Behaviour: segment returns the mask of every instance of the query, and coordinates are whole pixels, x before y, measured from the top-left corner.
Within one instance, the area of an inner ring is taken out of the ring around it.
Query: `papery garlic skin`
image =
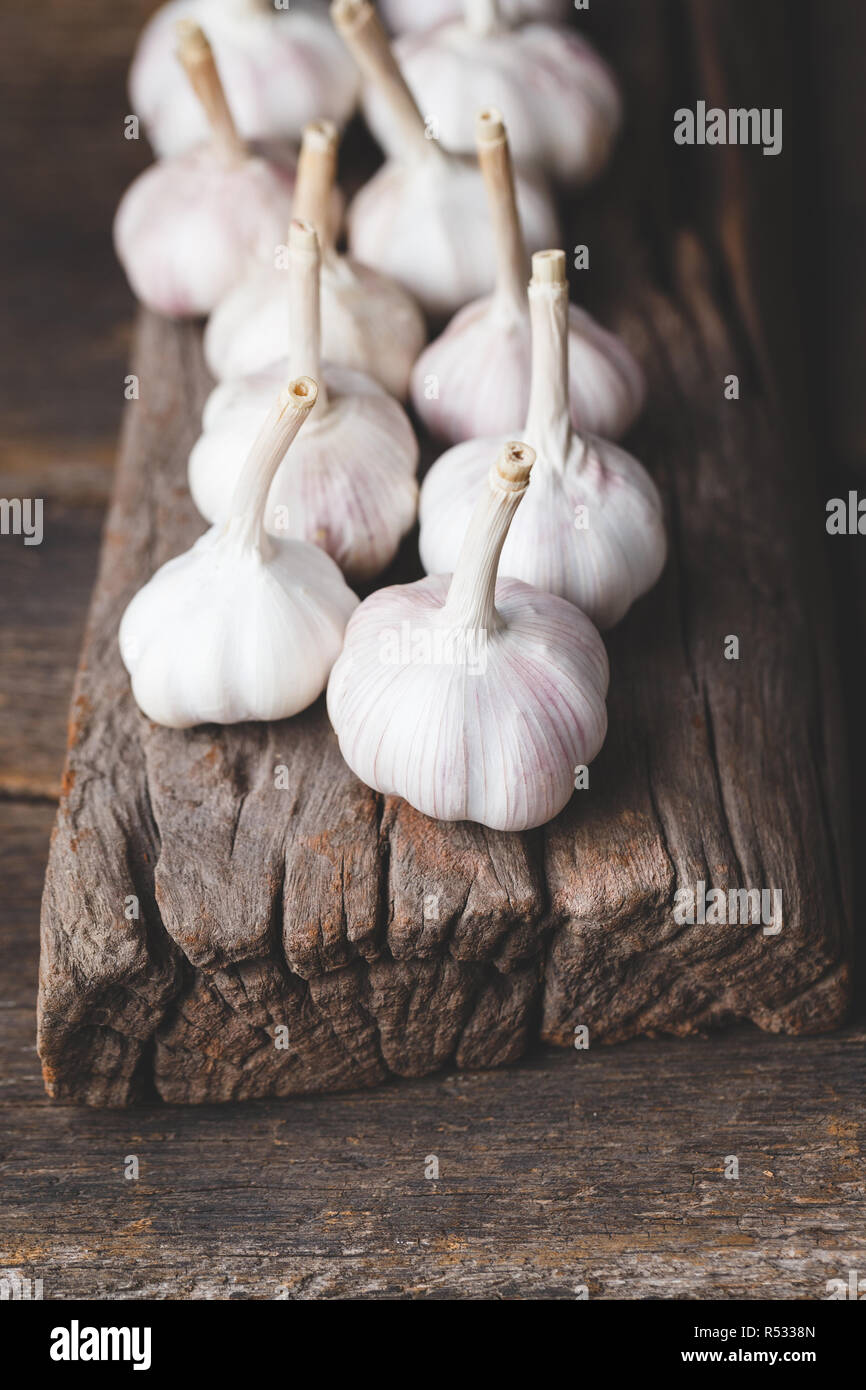
[[[295,0],[287,10],[276,10],[265,0],[173,0],[156,11],[142,32],[131,66],[129,85],[132,107],[141,119],[157,155],[170,156],[188,151],[207,136],[201,111],[184,80],[174,56],[175,26],[180,19],[193,19],[204,27],[213,45],[229,101],[242,136],[249,139],[298,140],[304,125],[313,118],[326,116],[342,126],[352,114],[358,95],[358,77],[324,12]]]
[[[476,530],[480,562],[479,573],[466,584],[466,556],[454,578],[441,575],[379,591],[363,602],[348,625],[344,647],[328,681],[327,708],[345,760],[359,778],[380,793],[402,796],[421,813],[446,821],[470,820],[497,830],[520,831],[546,823],[566,805],[574,789],[574,768],[591,762],[605,738],[608,665],[603,643],[589,619],[570,603],[515,580],[494,578],[500,536],[495,515],[484,515],[484,496],[477,498],[483,530]],[[500,504],[493,488],[493,513]]]
[[[348,207],[347,220],[351,252],[357,259],[371,265],[405,286],[431,316],[447,316],[492,289],[494,270],[487,229],[487,208],[483,183],[475,165],[451,159],[441,165],[433,158],[412,164],[388,161],[362,189]],[[534,250],[557,239],[557,217],[547,189],[539,180],[522,175],[517,181],[517,197],[527,245]]]
[[[185,155],[153,165],[134,181],[122,198],[114,223],[114,246],[135,294],[147,307],[170,317],[192,317],[207,314],[258,263],[272,263],[276,246],[282,241],[291,211],[293,176],[289,168],[253,155],[228,168],[217,151],[207,144]]]
[[[653,586],[665,565],[666,541],[661,501],[654,483],[639,462],[619,447],[594,435],[573,432],[569,416],[568,383],[567,289],[562,252],[548,252],[533,257],[534,273],[556,261],[556,282],[535,281],[529,287],[534,341],[530,403],[522,436],[538,455],[525,499],[503,548],[500,571],[566,598],[584,610],[602,631],[621,620],[634,600]],[[483,491],[488,459],[503,441],[498,437],[466,441],[445,452],[429,471],[422,487],[419,507],[421,560],[427,573],[441,573],[453,567],[477,497]]]
[[[488,296],[464,307],[418,358],[412,372],[410,392],[413,405],[428,430],[439,438],[452,443],[499,434],[521,433],[528,409],[531,362],[531,335],[528,302],[523,313]],[[569,308],[569,394],[572,423],[576,429],[586,429],[614,440],[627,431],[641,412],[645,398],[644,376],[636,360],[618,337],[602,328],[589,314],[573,304]]]
[[[399,284],[346,256],[323,260],[321,287],[322,343],[324,357],[334,365],[370,373],[394,398],[406,399],[412,367],[426,342],[426,324],[420,310]],[[283,270],[259,270],[236,286],[217,307],[209,319],[204,338],[205,356],[211,372],[220,381],[262,371],[280,357],[285,349],[287,303],[286,274]]]
[[[189,458],[189,485],[196,506],[208,520],[217,521],[227,514],[241,461],[254,435],[263,405],[273,396],[275,381],[297,373],[300,364],[321,383],[319,405],[271,484],[263,521],[270,534],[297,537],[322,547],[352,580],[367,581],[386,568],[416,518],[418,443],[403,408],[367,375],[322,363],[318,336],[320,259],[312,226],[294,220],[289,239],[289,287],[295,296],[292,312],[285,315],[283,341],[291,323],[289,361],[274,365],[259,374],[223,383],[210,396],[203,415],[203,432]]]
[[[665,550],[660,500],[654,485],[639,464],[621,448],[597,437],[575,435],[559,466],[541,467],[534,476],[523,507],[502,552],[501,574],[514,576],[578,605],[602,631],[622,620],[634,600],[656,582],[664,566]],[[454,447],[435,463],[423,482],[420,503],[421,530],[419,545],[422,562],[427,573],[440,573],[453,567],[470,518],[472,506],[483,485],[490,454],[502,445],[501,437],[468,441]],[[543,449],[543,439],[525,429],[526,441]],[[577,529],[585,516],[587,529]]]
[[[274,720],[289,717],[310,705],[324,689],[328,673],[341,648],[345,623],[358,602],[335,565],[321,549],[291,540],[274,541],[280,548],[277,560],[265,569],[260,555],[247,548],[233,546],[221,527],[213,527],[187,552],[159,570],[126,610],[120,632],[121,654],[131,677],[135,701],[150,720],[167,727],[184,728],[200,724]]]
[[[396,34],[421,32],[461,18],[463,13],[462,0],[378,0],[378,8],[389,30]],[[499,0],[499,6],[503,20],[511,24],[533,19],[564,20],[573,8],[573,0]]]
[[[464,307],[419,358],[412,373],[411,394],[416,411],[432,433],[453,443],[522,429],[529,403],[531,359],[531,330],[527,283],[529,262],[516,203],[514,174],[504,122],[497,108],[485,107],[476,118],[477,153],[488,199],[491,228],[491,251],[495,250],[496,282],[495,293]],[[628,429],[644,405],[645,385],[641,368],[624,343],[576,306],[568,307],[569,398],[573,425],[615,438]]]
[[[416,476],[418,446],[410,423],[400,405],[366,375],[327,365],[320,374],[328,392],[329,410],[324,419],[311,418],[272,484],[265,511],[265,526],[270,534],[305,540],[325,550],[352,582],[365,582],[382,572],[395,556],[401,538],[411,529],[417,514],[418,486]],[[225,515],[243,454],[261,418],[261,404],[269,399],[287,371],[274,368],[251,377],[236,380],[217,387],[206,409],[203,432],[189,456],[189,487],[197,508],[206,519],[216,521]]]
[[[517,164],[545,169],[560,181],[574,185],[589,182],[605,166],[622,122],[622,100],[610,69],[588,43],[572,30],[542,23],[528,23],[513,29],[504,23],[485,32],[462,20],[428,32],[405,35],[394,42],[394,55],[425,119],[436,121],[438,138],[451,151],[467,153],[474,149],[475,115],[481,105],[490,103],[501,109],[511,134],[512,151]],[[387,107],[376,87],[367,86],[362,94],[363,113],[373,133],[389,155],[398,153]]]
[[[147,717],[167,727],[182,728],[213,722],[221,724],[287,718],[310,705],[323,690],[330,668],[340,649],[347,620],[359,601],[325,552],[299,541],[267,538],[261,527],[259,515],[272,472],[316,394],[315,382],[293,383],[273,408],[248,459],[230,520],[210,530],[187,552],[163,565],[130,603],[121,622],[119,637],[122,658],[131,676],[134,698]]]
[[[426,323],[420,308],[400,285],[370,268],[336,252],[335,239],[338,224],[333,215],[338,132],[331,122],[314,122],[305,129],[295,191],[295,215],[315,226],[322,252],[320,295],[322,351],[331,364],[369,373],[398,399],[406,399],[412,366],[427,341]],[[224,298],[209,320],[204,341],[206,361],[218,381],[259,372],[284,355],[288,309],[288,277],[285,265],[253,272]]]
[[[410,585],[382,589],[365,600],[350,622],[343,651],[335,664],[328,684],[328,710],[346,763],[365,784],[386,795],[400,795],[417,810],[437,820],[475,822],[497,830],[520,831],[546,824],[566,805],[574,789],[574,768],[593,761],[607,732],[604,711],[607,670],[599,637],[588,618],[572,605],[549,594],[540,605],[538,590],[515,579],[499,580],[495,601],[504,626],[487,641],[487,680],[463,666],[388,666],[380,660],[382,632],[392,631],[398,644],[405,623],[412,634],[428,624],[434,632],[448,593],[448,576],[435,576]],[[497,687],[497,696],[488,696],[487,687]]]
[[[354,198],[347,213],[349,243],[352,256],[404,285],[432,317],[449,315],[491,289],[494,277],[489,245],[486,198],[482,177],[474,161],[450,153],[428,128],[400,72],[375,10],[367,0],[333,0],[331,11],[334,22],[365,75],[381,97],[388,137],[387,148],[393,155]],[[547,185],[536,176],[523,175],[517,182],[517,199],[527,242],[533,249],[555,237],[556,213]]]

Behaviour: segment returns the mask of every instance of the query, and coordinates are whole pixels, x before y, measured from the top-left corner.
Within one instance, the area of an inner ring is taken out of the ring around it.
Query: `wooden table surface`
[[[53,1105],[45,1098],[34,1044],[39,900],[63,757],[67,705],[96,564],[100,527],[110,483],[133,306],[110,252],[108,229],[116,198],[147,154],[123,141],[124,65],[147,4],[88,0],[75,6],[9,0],[0,58],[11,118],[0,125],[13,226],[4,228],[3,402],[0,495],[45,497],[45,541],[29,549],[15,536],[0,539],[0,847],[0,1266],[43,1280],[45,1297],[574,1297],[582,1288],[601,1298],[823,1298],[828,1280],[865,1267],[862,1007],[845,1031],[798,1041],[745,1030],[696,1041],[646,1040],[583,1052],[539,1051],[513,1070],[394,1083],[372,1093],[211,1108],[151,1106],[120,1113]],[[850,442],[866,438],[848,399],[844,460],[835,461],[833,430],[828,429],[825,495],[838,495],[862,459]],[[865,586],[848,553],[835,564],[837,591],[851,621]],[[854,726],[852,779],[859,799],[864,741]],[[20,157],[21,149],[40,151],[36,175]],[[863,709],[851,666],[851,707]],[[833,44],[821,49],[825,71]]]

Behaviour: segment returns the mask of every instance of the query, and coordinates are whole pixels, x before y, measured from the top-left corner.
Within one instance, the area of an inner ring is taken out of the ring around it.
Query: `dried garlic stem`
[[[307,124],[304,129],[298,162],[293,204],[294,215],[300,221],[309,223],[315,228],[323,257],[334,251],[335,239],[332,212],[332,199],[336,176],[338,141],[337,127],[332,121],[319,120]]]
[[[565,266],[565,253],[561,250],[545,250],[533,254],[529,296],[532,347],[532,360],[529,403],[525,432],[537,444],[542,441],[544,458],[554,461],[566,458],[571,431],[569,400],[568,339],[568,288]]]
[[[476,143],[479,163],[484,180],[491,212],[497,263],[496,296],[506,305],[514,305],[521,313],[525,313],[528,259],[517,207],[513,169],[505,126],[500,111],[491,107],[479,113],[476,123]]]
[[[178,39],[177,55],[196,94],[203,107],[210,127],[212,142],[219,155],[227,165],[237,164],[248,156],[247,146],[238,133],[222,84],[210,44],[202,28],[191,20],[180,20],[175,27]]]
[[[316,402],[318,391],[316,382],[311,377],[300,377],[283,388],[268,415],[248,455],[233,491],[227,530],[241,545],[257,548],[266,556],[272,546],[264,525],[265,507],[273,478],[284,456]]]
[[[329,403],[321,369],[320,277],[321,261],[318,238],[314,227],[309,223],[294,219],[290,225],[288,246],[289,256],[289,333],[288,366],[289,377],[312,377],[319,383],[317,417],[324,414]]]
[[[443,612],[455,627],[472,631],[493,630],[500,624],[495,608],[495,590],[499,559],[511,522],[529,482],[530,472],[536,456],[534,450],[525,443],[509,442],[503,448],[489,475],[489,486],[483,490],[471,518],[458,558]]]
[[[464,0],[464,13],[466,27],[473,33],[480,35],[485,35],[493,33],[502,28],[499,0]]]
[[[443,153],[435,140],[426,137],[424,120],[395,59],[380,20],[369,0],[333,0],[331,7],[332,20],[352,53],[364,76],[378,88],[389,107],[394,127],[408,155],[434,157]]]

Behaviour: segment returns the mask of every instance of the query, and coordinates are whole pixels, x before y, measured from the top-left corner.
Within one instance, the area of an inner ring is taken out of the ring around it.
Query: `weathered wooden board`
[[[122,1105],[153,1088],[166,1100],[200,1102],[372,1085],[390,1075],[416,1076],[452,1061],[467,1069],[512,1062],[535,1035],[567,1045],[581,1023],[604,1042],[662,1030],[681,1034],[744,1018],[772,1031],[818,1031],[841,1020],[848,995],[846,794],[825,579],[809,519],[810,494],[796,414],[781,411],[778,381],[750,299],[749,264],[737,260],[747,216],[715,237],[703,224],[704,198],[664,200],[682,178],[667,127],[668,57],[657,17],[628,4],[619,58],[637,112],[618,171],[566,234],[593,247],[604,318],[626,334],[650,375],[650,409],[630,445],[656,475],[668,504],[672,554],[664,580],[611,638],[611,734],[586,790],[545,830],[519,837],[428,822],[398,801],[374,796],[342,765],[321,704],[294,721],[269,727],[180,733],[153,728],[134,709],[115,642],[118,619],[134,589],[201,530],[185,488],[185,462],[206,387],[198,330],[142,319],[135,363],[142,399],[130,407],[100,573],[73,703],[70,752],[43,903],[40,1045],[50,1093],[99,1105]],[[680,926],[672,914],[677,887],[781,889],[784,926],[769,937],[758,927]],[[724,659],[726,636],[739,637],[740,660]],[[729,374],[740,377],[740,400],[724,398]],[[273,1045],[279,1024],[288,1025],[289,1050]],[[289,789],[276,789],[275,766],[287,767]],[[660,148],[646,159],[647,131]],[[653,170],[650,203],[642,164]],[[133,894],[141,916],[124,915]]]
[[[242,1107],[148,1105],[122,1111],[95,1111],[45,1100],[34,1042],[38,904],[53,809],[46,804],[0,801],[0,957],[4,964],[0,1013],[0,1268],[43,1280],[45,1299],[571,1298],[584,1285],[591,1299],[824,1298],[827,1280],[864,1267],[864,1027],[825,1037],[791,1040],[740,1028],[705,1038],[644,1040],[585,1051],[533,1048],[527,1060],[505,1071],[447,1074],[344,1095],[261,1101]],[[738,1157],[739,1178],[724,1178],[727,1156]],[[131,1154],[138,1158],[138,1179],[127,1179]],[[439,1160],[439,1178],[428,1177],[431,1154]]]
[[[346,1095],[266,1101],[243,1107],[152,1107],[101,1113],[46,1102],[34,1043],[39,898],[54,806],[9,796],[45,797],[59,788],[68,693],[93,570],[107,441],[127,365],[105,310],[111,258],[105,228],[135,152],[116,139],[124,111],[123,66],[140,17],[133,5],[107,0],[47,7],[6,0],[0,64],[11,118],[2,128],[17,186],[5,200],[22,229],[16,252],[2,263],[7,291],[0,326],[5,435],[0,496],[42,495],[52,508],[43,546],[25,552],[15,537],[0,541],[0,962],[0,1267],[44,1280],[45,1298],[569,1298],[585,1282],[593,1299],[816,1299],[825,1295],[826,1281],[866,1267],[863,1227],[863,1028],[801,1040],[734,1029],[704,1039],[639,1041],[583,1053],[532,1049],[529,1060],[505,1071],[443,1075]],[[863,297],[847,276],[857,238],[849,210],[863,195],[836,180],[831,232],[848,246],[809,259],[796,299],[813,285],[826,304],[829,327],[862,321]],[[840,104],[832,145],[820,162],[855,162],[857,124]],[[857,538],[828,541],[829,558],[853,562],[836,591],[839,606],[863,569]],[[723,20],[746,38],[769,0],[723,0]],[[826,0],[814,13],[822,23],[860,25],[859,0]],[[825,108],[831,89],[824,84],[807,101],[796,142]],[[609,0],[580,18],[617,27],[622,0]],[[830,464],[827,430],[838,426],[837,401],[820,415],[823,469]],[[64,140],[44,137],[62,83]],[[809,341],[813,370],[830,362],[830,344],[816,332]],[[862,421],[862,391],[852,370],[844,403]],[[865,786],[862,735],[854,722],[854,780]],[[840,37],[834,59],[856,68],[857,48]],[[141,1159],[139,1182],[123,1180],[124,1159],[133,1152]],[[739,1181],[721,1176],[726,1154],[741,1156]],[[858,721],[866,695],[851,681],[851,711]],[[430,1152],[440,1157],[440,1180],[422,1176]],[[62,206],[64,255],[57,255],[58,220],[44,213]],[[111,291],[111,313],[126,316],[128,299]],[[21,13],[17,46],[9,41],[11,8]],[[844,495],[848,478],[822,488]],[[67,433],[70,417],[79,423],[80,442]],[[658,67],[646,48],[648,81]],[[95,443],[99,473],[89,471]]]

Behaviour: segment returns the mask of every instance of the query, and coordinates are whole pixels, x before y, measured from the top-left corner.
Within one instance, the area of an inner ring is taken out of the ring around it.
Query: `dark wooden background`
[[[646,1041],[584,1053],[536,1053],[510,1073],[452,1074],[363,1094],[211,1109],[147,1108],[120,1115],[50,1105],[44,1096],[34,1044],[39,896],[63,758],[67,704],[92,580],[123,398],[133,305],[110,249],[110,223],[118,197],[148,152],[122,138],[127,60],[148,3],[6,1],[0,39],[0,70],[6,113],[0,129],[4,184],[2,287],[0,495],[46,498],[45,542],[27,549],[14,536],[0,539],[0,814],[3,860],[0,878],[0,1265],[44,1280],[45,1297],[571,1296],[583,1284],[594,1298],[823,1297],[826,1281],[863,1266],[863,993],[850,1026],[832,1037],[791,1041],[740,1031],[699,1042]],[[737,287],[751,306],[769,354],[789,360],[784,377],[810,415],[818,489],[823,499],[866,484],[866,407],[862,390],[866,200],[862,185],[862,53],[866,13],[856,0],[824,0],[784,27],[791,45],[775,43],[783,4],[770,0],[642,0],[656,9],[661,34],[688,34],[696,53],[672,52],[671,62],[700,61],[705,27],[728,27],[732,59],[766,64],[767,93],[795,75],[797,175],[794,258],[786,263],[758,197],[749,202],[751,258]],[[827,540],[848,696],[855,833],[862,839],[866,745],[862,735],[863,541]],[[603,44],[624,7],[607,0],[589,20]],[[743,228],[708,204],[723,236],[740,245]],[[740,1179],[724,1179],[725,1156],[739,1157]],[[139,1179],[123,1178],[128,1155],[139,1159]],[[430,1155],[439,1158],[439,1180],[424,1177]],[[731,188],[729,208],[745,206]]]

